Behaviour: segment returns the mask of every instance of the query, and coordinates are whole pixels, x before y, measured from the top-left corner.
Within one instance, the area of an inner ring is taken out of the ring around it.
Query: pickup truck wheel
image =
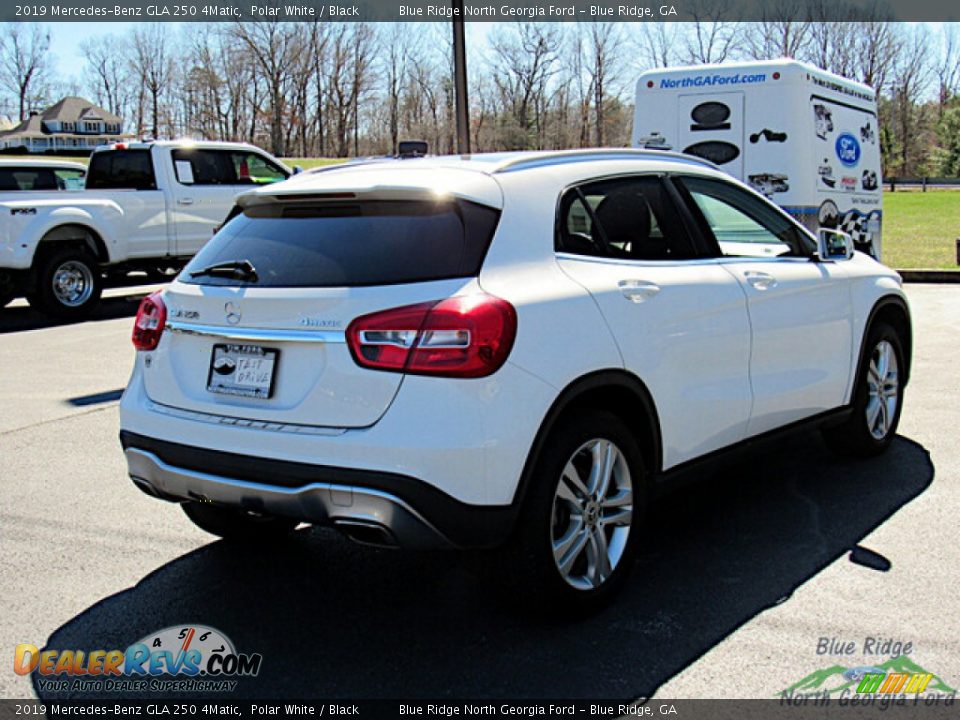
[[[854,391],[852,414],[843,425],[823,429],[822,433],[827,446],[839,455],[865,457],[875,456],[885,451],[894,438],[901,414],[903,394],[902,379],[905,366],[901,340],[893,327],[885,323],[878,323],[870,329],[867,337],[866,350],[857,374],[857,385]]]
[[[553,431],[540,455],[514,540],[505,550],[510,564],[510,581],[522,595],[536,602],[540,608],[554,608],[562,611],[589,612],[602,606],[620,589],[634,564],[645,502],[645,477],[644,466],[637,442],[619,418],[608,412],[588,411],[571,416]]]
[[[68,247],[52,251],[42,259],[37,269],[35,290],[26,296],[31,305],[45,314],[67,319],[79,318],[88,315],[99,301],[102,290],[102,278],[96,259],[89,253],[76,247]]]
[[[204,531],[226,539],[245,541],[279,539],[293,531],[300,524],[296,520],[249,513],[237,509],[207,503],[185,502],[182,506],[183,511],[192,522]]]

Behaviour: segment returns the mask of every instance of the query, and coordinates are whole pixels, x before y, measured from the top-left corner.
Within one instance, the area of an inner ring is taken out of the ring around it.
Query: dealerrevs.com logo
[[[212,691],[233,691],[237,684],[236,677],[254,677],[259,673],[263,659],[260,653],[239,653],[226,635],[213,628],[200,625],[170,626],[150,634],[123,650],[41,649],[31,644],[20,644],[15,647],[14,670],[19,675],[36,674],[39,690],[49,692]]]

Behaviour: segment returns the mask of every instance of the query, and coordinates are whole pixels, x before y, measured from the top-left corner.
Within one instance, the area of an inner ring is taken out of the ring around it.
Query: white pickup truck
[[[47,314],[68,318],[83,317],[97,304],[105,279],[144,270],[155,280],[170,276],[200,249],[231,210],[235,195],[254,186],[286,179],[293,171],[253,145],[237,143],[168,141],[111,144],[95,150],[91,156],[83,192],[0,191],[0,308],[19,295],[25,295],[32,306]]]

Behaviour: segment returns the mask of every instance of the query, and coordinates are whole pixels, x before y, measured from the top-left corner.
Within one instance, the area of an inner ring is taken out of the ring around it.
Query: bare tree
[[[372,85],[372,59],[375,46],[375,34],[371,25],[366,23],[339,23],[331,27],[326,78],[327,112],[334,153],[339,157],[346,157],[350,152],[351,140],[355,155],[359,148],[359,110],[361,103],[366,101]]]
[[[810,41],[804,51],[804,59],[834,73],[855,79],[879,90],[883,87],[898,52],[900,26],[892,22],[893,18],[888,6],[876,0],[860,5],[845,4],[836,0],[816,0],[811,7]]]
[[[112,34],[90,37],[82,42],[80,47],[85,57],[88,82],[94,89],[94,97],[99,104],[107,108],[110,112],[119,116],[124,116],[129,102],[131,84],[129,79],[130,63],[126,52],[128,45],[123,39]]]
[[[938,85],[938,112],[941,117],[948,102],[960,92],[960,26],[956,23],[943,23],[941,30],[941,57],[936,69],[936,73]]]
[[[732,15],[732,0],[690,0],[688,11],[693,20],[685,36],[687,59],[690,63],[699,64],[720,63],[730,58],[739,26],[729,19]]]
[[[502,105],[514,127],[512,139],[507,140],[508,145],[518,148],[540,145],[541,118],[547,94],[549,81],[558,70],[558,56],[562,41],[562,30],[554,24],[522,23],[497,32],[490,41],[492,54],[491,67],[493,79],[499,91]]]
[[[383,90],[386,102],[390,153],[397,152],[401,122],[400,113],[403,93],[406,87],[405,80],[409,70],[411,54],[417,51],[413,37],[404,25],[396,24],[391,27],[381,39],[381,75],[384,83]]]
[[[146,23],[135,28],[132,35],[132,69],[137,75],[141,84],[140,102],[141,108],[138,112],[138,135],[143,132],[143,101],[148,95],[150,104],[151,134],[155,138],[160,136],[161,97],[169,86],[173,72],[173,48],[167,25],[163,23]]]
[[[895,158],[891,158],[898,167],[900,173],[919,172],[926,161],[929,147],[929,116],[922,100],[928,88],[932,73],[929,61],[928,49],[930,42],[929,33],[925,26],[918,25],[906,30],[895,65],[892,71],[891,86],[892,125],[896,134],[897,146]]]
[[[595,125],[595,144],[602,147],[607,140],[605,117],[605,111],[611,92],[611,86],[618,82],[622,66],[622,53],[621,46],[623,38],[620,24],[611,22],[589,24],[585,39],[587,47],[585,68],[590,77]]]
[[[3,35],[0,39],[0,83],[18,98],[20,120],[26,119],[29,111],[28,103],[31,91],[35,92],[45,79],[51,65],[50,46],[50,33],[39,24],[14,22],[4,24]]]
[[[253,55],[266,86],[269,99],[269,125],[270,151],[277,155],[282,155],[285,150],[284,119],[286,108],[286,99],[285,90],[297,57],[303,50],[302,37],[298,31],[296,23],[283,23],[268,21],[256,22],[237,22],[234,26],[235,35]]]
[[[642,23],[640,31],[634,41],[640,56],[639,69],[646,70],[660,67],[667,68],[674,64],[677,60],[677,47],[679,34],[678,25],[674,23]]]
[[[801,54],[810,37],[811,23],[806,11],[807,3],[803,0],[773,0],[761,6],[761,17],[759,21],[747,24],[746,35],[747,54],[753,59],[770,59],[782,57],[796,58]]]

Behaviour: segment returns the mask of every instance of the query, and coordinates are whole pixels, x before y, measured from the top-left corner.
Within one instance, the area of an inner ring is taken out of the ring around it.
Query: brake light
[[[156,291],[142,300],[137,313],[132,335],[132,342],[138,351],[154,350],[158,345],[166,323],[166,308],[161,296],[160,291]]]
[[[396,308],[355,318],[347,328],[347,342],[355,361],[361,366],[379,370],[448,377],[475,378],[488,376],[500,368],[507,359],[515,339],[517,323],[516,310],[507,301],[485,294],[476,294]]]

